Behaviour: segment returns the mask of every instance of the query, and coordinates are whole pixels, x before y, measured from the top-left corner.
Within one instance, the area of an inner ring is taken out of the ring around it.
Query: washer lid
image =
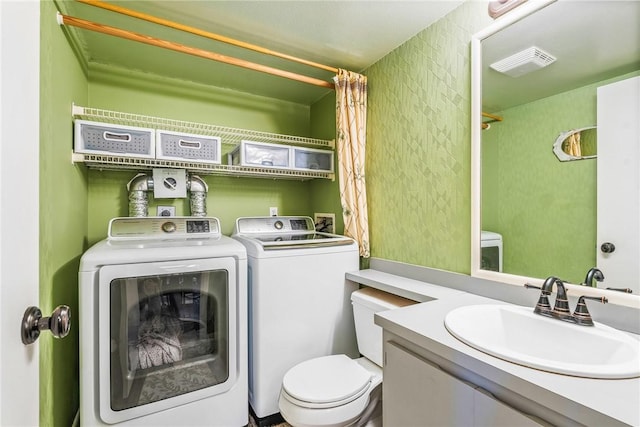
[[[502,238],[501,234],[495,232],[482,230],[481,233],[481,241],[498,240],[502,240]]]
[[[343,401],[359,395],[369,386],[372,374],[355,361],[343,354],[316,358],[301,363],[288,370],[283,379],[283,388],[289,395],[298,400],[315,404],[319,404]]]

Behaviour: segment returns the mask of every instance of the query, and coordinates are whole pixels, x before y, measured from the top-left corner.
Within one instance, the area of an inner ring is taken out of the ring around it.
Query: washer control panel
[[[234,234],[245,234],[256,233],[258,234],[273,233],[311,232],[316,230],[313,220],[309,217],[291,217],[275,216],[273,217],[243,217],[237,219]]]
[[[113,240],[136,239],[199,238],[221,237],[219,219],[212,217],[119,217],[111,220],[109,224],[109,231],[108,238]]]

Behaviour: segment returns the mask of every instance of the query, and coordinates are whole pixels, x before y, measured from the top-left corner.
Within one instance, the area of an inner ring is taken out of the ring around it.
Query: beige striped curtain
[[[338,75],[334,77],[336,96],[337,144],[340,192],[345,228],[345,234],[358,242],[360,256],[370,258],[369,234],[366,191],[365,168],[366,124],[367,108],[367,80],[366,76],[340,69]]]

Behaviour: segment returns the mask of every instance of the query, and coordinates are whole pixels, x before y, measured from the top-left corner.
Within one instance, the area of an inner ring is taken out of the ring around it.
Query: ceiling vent
[[[501,60],[490,65],[491,68],[497,71],[508,75],[512,77],[518,77],[545,67],[556,61],[556,58],[548,53],[536,47],[531,47],[526,49]]]

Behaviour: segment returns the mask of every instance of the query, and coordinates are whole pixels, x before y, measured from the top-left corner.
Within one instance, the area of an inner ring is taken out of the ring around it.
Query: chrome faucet
[[[585,299],[595,300],[605,304],[608,300],[604,297],[598,297],[580,296],[575,311],[572,315],[570,310],[565,287],[563,281],[552,275],[546,279],[541,287],[536,286],[526,283],[525,288],[541,289],[541,293],[538,301],[534,309],[534,313],[581,325],[589,326],[593,326],[593,322],[586,305]],[[557,290],[555,303],[553,310],[549,305],[548,295],[552,294],[554,283]]]

